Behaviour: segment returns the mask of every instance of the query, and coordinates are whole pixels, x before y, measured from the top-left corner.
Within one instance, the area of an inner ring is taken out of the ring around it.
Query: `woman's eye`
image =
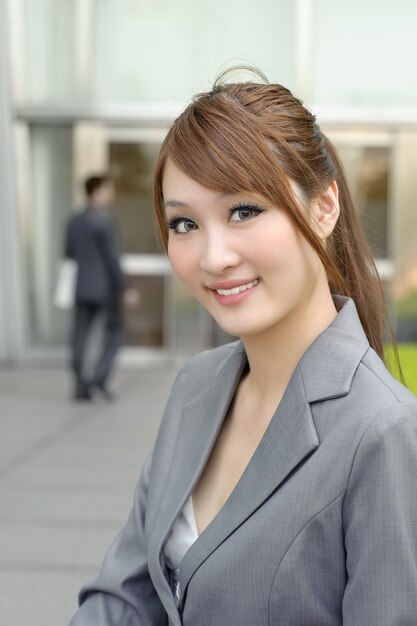
[[[175,231],[175,233],[180,234],[185,234],[194,230],[198,227],[191,219],[187,218],[181,218],[177,217],[172,219],[168,221],[168,228]]]
[[[245,205],[246,206],[235,207],[231,209],[231,221],[238,222],[246,221],[260,214],[263,210],[255,206]]]

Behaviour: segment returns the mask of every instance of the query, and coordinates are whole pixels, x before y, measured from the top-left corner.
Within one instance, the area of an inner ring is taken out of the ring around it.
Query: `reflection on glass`
[[[117,195],[117,217],[120,224],[124,251],[130,253],[160,253],[155,234],[153,214],[152,185],[152,172],[160,147],[159,143],[116,143],[112,142],[109,147],[110,171],[115,183]]]
[[[389,258],[388,225],[388,215],[390,172],[390,148],[383,147],[348,146],[344,144],[339,150],[345,169],[354,202],[358,210],[367,239],[375,258]]]
[[[138,289],[141,295],[141,306],[125,310],[125,343],[131,346],[143,346],[162,347],[164,344],[164,330],[163,321],[164,299],[164,277],[160,276],[130,276],[128,279],[129,286]]]
[[[416,208],[417,188],[417,132],[408,130],[399,132],[396,140],[395,181],[395,210],[394,214],[395,222],[394,230],[396,259],[395,296],[397,308],[397,336],[400,341],[411,342],[417,342],[417,212]]]
[[[152,189],[152,172],[160,147],[158,143],[140,143],[110,142],[109,147],[109,169],[115,183],[116,193],[116,215],[120,227],[123,252],[130,254],[161,254],[154,228]],[[138,289],[141,295],[141,307],[126,310],[125,316],[126,330],[125,337],[127,345],[135,347],[164,347],[167,341],[167,332],[164,328],[164,309],[169,305],[165,301],[165,281],[169,279],[159,275],[137,275],[128,277],[129,285]]]
[[[26,264],[28,292],[28,319],[32,345],[53,346],[59,343],[66,343],[70,324],[69,312],[55,309],[53,298],[59,264],[63,254],[64,233],[71,210],[72,198],[71,188],[72,174],[72,135],[70,126],[46,126],[38,125],[31,128],[32,151],[33,185],[31,193],[30,213],[28,217],[30,236],[26,244]]]

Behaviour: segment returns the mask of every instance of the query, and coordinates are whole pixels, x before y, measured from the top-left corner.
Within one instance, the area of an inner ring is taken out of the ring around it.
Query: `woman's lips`
[[[226,282],[220,287],[212,286],[210,288],[216,300],[223,304],[229,305],[236,304],[246,297],[250,295],[259,284],[261,282],[259,278],[248,282],[241,282],[236,284],[237,281],[234,281],[235,284],[228,283],[226,289]]]
[[[220,295],[228,296],[233,295],[235,295],[241,292],[251,288],[255,286],[259,283],[259,279],[256,279],[252,281],[244,284],[227,289],[223,288],[224,289],[216,289],[217,293]]]

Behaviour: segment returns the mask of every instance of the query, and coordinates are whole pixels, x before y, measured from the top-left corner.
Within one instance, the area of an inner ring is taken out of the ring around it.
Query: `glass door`
[[[165,255],[158,243],[154,223],[152,203],[152,172],[166,129],[140,129],[107,127],[103,125],[81,123],[76,126],[74,141],[74,169],[78,184],[91,172],[106,171],[110,173],[115,183],[116,196],[114,206],[114,215],[119,228],[122,252],[122,265],[127,278],[128,286],[139,290],[141,298],[140,306],[126,309],[125,320],[125,343],[131,352],[154,353],[170,352],[175,346],[175,311],[171,270]]]
[[[173,314],[170,284],[172,279],[169,265],[165,256],[159,247],[155,230],[152,203],[152,172],[160,147],[157,134],[151,137],[138,133],[129,134],[129,141],[114,131],[109,133],[108,150],[108,168],[115,182],[116,194],[116,215],[120,228],[123,251],[123,265],[129,285],[139,290],[141,295],[141,305],[137,308],[131,308],[126,311],[126,344],[131,347],[164,348],[172,347],[173,338],[169,321]]]

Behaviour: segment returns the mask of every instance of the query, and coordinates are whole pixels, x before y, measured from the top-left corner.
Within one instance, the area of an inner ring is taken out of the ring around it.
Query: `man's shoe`
[[[98,391],[103,397],[107,402],[115,402],[117,398],[116,394],[110,390],[109,390],[105,384],[95,384],[94,387],[94,391]]]
[[[90,390],[86,385],[85,387],[77,389],[73,397],[75,401],[87,401],[87,402],[92,400],[92,395]]]

